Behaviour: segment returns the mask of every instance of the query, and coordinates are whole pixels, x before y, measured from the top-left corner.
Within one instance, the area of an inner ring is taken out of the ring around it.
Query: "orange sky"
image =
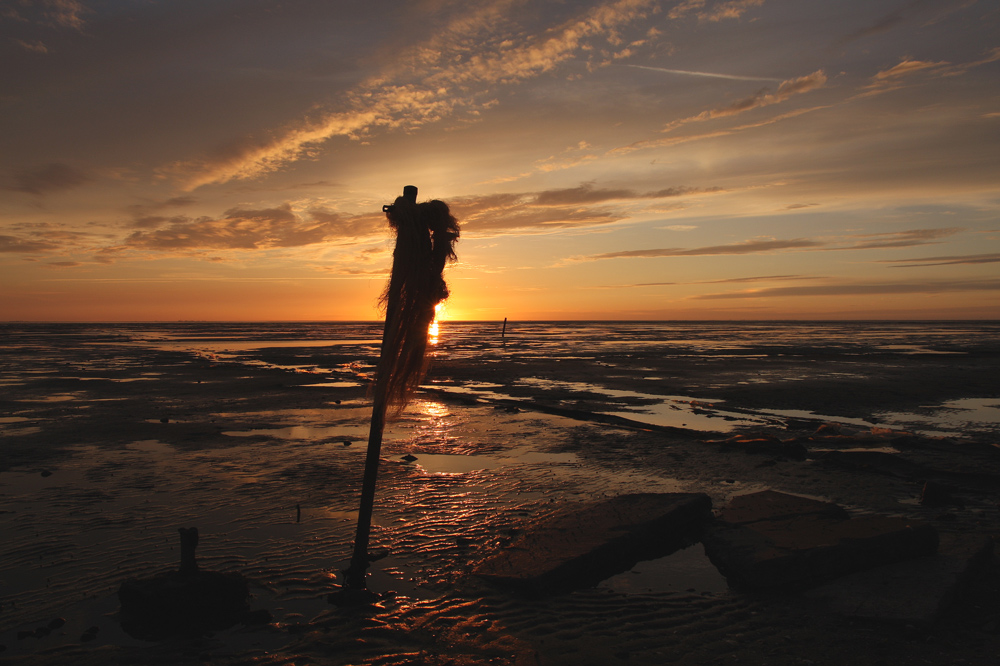
[[[408,184],[450,204],[463,226],[458,263],[448,269],[450,319],[1000,318],[1000,9],[995,2],[688,0],[413,2],[153,2],[48,0],[10,3],[0,12],[3,81],[0,102],[0,313],[4,320],[70,321],[374,319],[393,244],[380,210]]]

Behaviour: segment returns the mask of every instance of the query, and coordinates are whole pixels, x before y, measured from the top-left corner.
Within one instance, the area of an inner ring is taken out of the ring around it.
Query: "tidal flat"
[[[697,544],[570,593],[527,599],[469,576],[475,563],[514,540],[534,521],[584,502],[635,492],[706,493],[717,508],[739,495],[770,489],[838,503],[853,514],[900,516],[933,524],[941,533],[1000,535],[1000,325],[994,322],[719,323],[595,322],[510,324],[443,322],[423,387],[385,432],[374,520],[369,588],[383,596],[364,609],[335,607],[327,602],[350,558],[371,409],[367,394],[379,348],[380,324],[231,324],[3,325],[0,349],[0,646],[0,659],[17,664],[304,664],[692,664],[993,663],[1000,650],[1000,574],[992,561],[932,627],[856,620],[795,594],[764,595],[731,589]],[[117,590],[123,581],[178,566],[177,529],[199,527],[198,559],[204,569],[239,572],[250,581],[253,609],[267,609],[271,621],[151,642],[131,636],[121,628]],[[947,487],[950,500],[932,505],[920,500],[928,479]]]

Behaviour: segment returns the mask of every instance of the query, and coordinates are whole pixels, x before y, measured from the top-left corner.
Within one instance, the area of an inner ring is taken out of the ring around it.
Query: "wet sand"
[[[876,425],[891,412],[913,412],[954,399],[1000,397],[998,350],[977,349],[958,355],[824,356],[819,352],[769,354],[766,347],[665,361],[658,352],[559,359],[496,353],[488,358],[438,355],[424,390],[386,432],[373,535],[372,589],[387,594],[367,611],[336,608],[325,601],[350,554],[370,408],[364,383],[371,361],[333,347],[293,345],[269,347],[254,363],[155,345],[94,343],[82,335],[57,341],[27,338],[4,356],[0,528],[6,545],[0,556],[0,644],[9,663],[456,664],[844,664],[993,664],[1000,649],[1000,578],[995,563],[938,625],[930,629],[847,620],[795,595],[761,596],[730,590],[697,546],[607,580],[597,587],[546,599],[526,600],[467,577],[471,564],[518,535],[530,521],[577,502],[631,492],[706,492],[718,507],[732,496],[767,488],[835,501],[853,512],[908,516],[930,522],[941,530],[999,535],[1000,448],[988,429],[950,437],[920,436]],[[149,643],[127,636],[118,625],[116,588],[128,577],[146,576],[177,565],[177,527],[195,525],[203,535],[198,557],[204,568],[241,572],[250,579],[254,606],[273,614],[270,625],[232,628],[206,637]],[[660,395],[708,397],[680,415],[707,415],[717,432],[643,422],[651,384]],[[808,452],[803,460],[771,451],[751,454],[728,440],[743,431],[799,442]],[[918,502],[924,480],[945,479],[962,506],[926,507]],[[66,619],[60,628],[26,636],[57,618]],[[830,418],[840,420],[840,430],[816,430]],[[618,395],[591,390],[597,378]]]

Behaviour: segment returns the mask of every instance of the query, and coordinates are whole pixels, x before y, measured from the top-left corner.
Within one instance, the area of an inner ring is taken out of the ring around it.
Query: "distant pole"
[[[369,565],[368,550],[377,477],[387,404],[387,384],[389,379],[386,375],[387,360],[390,350],[395,347],[392,337],[396,329],[392,320],[399,314],[390,302],[387,308],[380,354],[380,358],[373,397],[373,406],[368,443],[354,550],[349,567],[344,573],[346,587],[359,590],[366,589],[366,571]],[[414,186],[404,186],[403,198],[415,205],[418,189]]]
[[[502,333],[501,335],[502,339],[505,338],[505,334],[507,322],[507,318],[505,317],[503,324]]]

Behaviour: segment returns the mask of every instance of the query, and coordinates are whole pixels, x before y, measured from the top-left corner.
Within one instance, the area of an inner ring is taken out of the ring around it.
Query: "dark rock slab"
[[[198,528],[179,528],[181,562],[178,570],[163,572],[147,578],[131,578],[124,581],[118,591],[121,627],[126,633],[135,638],[154,641],[176,636],[198,636],[228,628],[245,619],[250,622],[261,617],[249,615],[250,594],[247,580],[240,573],[207,571],[201,570],[196,560],[196,548],[199,542]]]
[[[558,593],[590,586],[629,569],[638,562],[665,556],[697,539],[696,534],[712,518],[710,497],[703,494],[629,494],[602,501],[579,505],[532,525],[512,544],[494,553],[474,567],[473,575],[532,594]]]
[[[872,569],[840,578],[836,582],[808,591],[804,596],[823,602],[834,612],[850,617],[900,622],[921,626],[930,625],[948,609],[975,580],[976,575],[989,563],[993,553],[993,541],[986,535],[943,533],[941,537],[938,553]]]
[[[812,499],[771,490],[767,490],[745,495],[733,497],[727,505],[720,510],[719,519],[727,524],[736,525],[743,525],[764,520],[779,520],[807,516],[819,516],[845,520],[850,517],[847,511],[835,503]]]
[[[720,512],[720,518],[703,536],[706,554],[733,587],[753,589],[808,588],[848,574],[888,564],[935,553],[939,537],[933,527],[906,519],[877,516],[848,517],[845,511],[833,504],[771,491],[736,498]]]
[[[239,573],[231,572],[198,571],[189,574],[176,571],[169,571],[144,579],[127,579],[119,588],[118,595],[121,605],[120,617],[123,630],[132,637],[147,640],[159,640],[174,636],[199,636],[209,632],[227,629],[243,619],[249,610],[250,597],[247,581]]]

